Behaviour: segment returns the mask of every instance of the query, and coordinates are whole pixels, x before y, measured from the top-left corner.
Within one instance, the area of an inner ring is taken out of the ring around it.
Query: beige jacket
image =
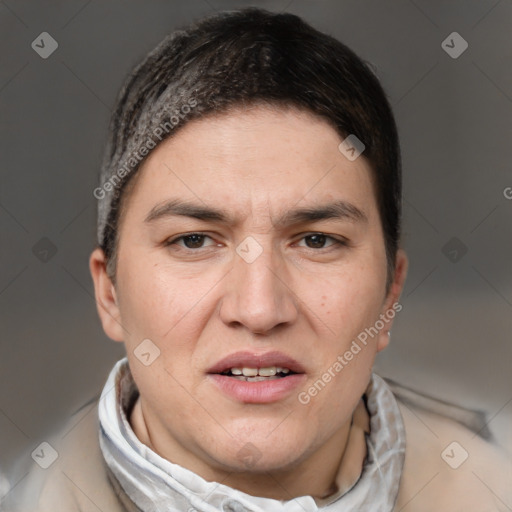
[[[404,467],[395,512],[512,512],[512,464],[499,448],[484,439],[489,434],[481,415],[431,399],[388,381],[398,401],[406,432],[406,451]],[[35,464],[31,471],[8,495],[1,511],[39,512],[140,512],[121,489],[105,463],[99,446],[98,433],[97,398],[79,410],[74,416],[59,448],[59,458],[47,469],[42,469]],[[38,503],[15,505],[21,497],[36,499],[38,489],[42,489]]]

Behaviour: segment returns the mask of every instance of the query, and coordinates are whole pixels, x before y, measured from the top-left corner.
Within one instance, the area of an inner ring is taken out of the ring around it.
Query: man
[[[73,430],[58,447],[59,459],[47,472],[34,471],[27,480],[21,510],[186,511],[403,511],[511,510],[511,466],[486,439],[485,422],[479,415],[423,397],[378,377],[371,371],[376,354],[387,346],[407,271],[407,257],[399,246],[401,178],[398,138],[393,115],[377,78],[351,50],[291,15],[251,9],[213,16],[164,40],[133,72],[121,93],[113,121],[99,187],[93,192],[99,201],[98,245],[89,259],[100,319],[107,336],[126,345],[127,357],[114,366],[99,400],[94,400],[78,413]]]

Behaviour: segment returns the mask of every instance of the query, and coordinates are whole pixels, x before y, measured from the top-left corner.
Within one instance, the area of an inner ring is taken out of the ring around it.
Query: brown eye
[[[325,235],[321,234],[316,234],[312,235],[309,235],[305,237],[306,243],[307,246],[311,248],[323,248],[327,238]]]
[[[164,245],[169,246],[176,245],[183,248],[188,249],[198,249],[207,247],[214,244],[212,238],[204,234],[200,233],[192,233],[187,235],[183,235],[172,240],[170,240]],[[204,245],[206,239],[210,239],[212,243]]]
[[[191,234],[193,235],[188,235],[183,237],[183,241],[185,246],[188,248],[200,248],[202,245],[204,241],[205,235],[195,234]]]
[[[327,248],[334,245],[345,245],[345,243],[332,237],[322,233],[315,233],[308,235],[304,236],[301,240],[305,240],[305,246],[312,249],[322,249]],[[328,245],[324,245],[329,241],[332,241]]]

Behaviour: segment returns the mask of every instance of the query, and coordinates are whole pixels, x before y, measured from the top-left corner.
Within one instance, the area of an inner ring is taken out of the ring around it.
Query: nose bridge
[[[236,249],[232,278],[232,293],[230,299],[228,318],[231,322],[235,321],[241,323],[254,332],[265,332],[270,330],[278,324],[292,321],[296,314],[296,309],[293,294],[287,285],[286,275],[281,275],[286,268],[280,255],[274,248],[270,237],[257,239],[248,236]]]
[[[280,266],[278,260],[278,256],[272,246],[272,242],[269,240],[257,242],[254,238],[242,244],[237,249],[238,258],[237,259],[238,270],[243,278],[241,279],[240,284],[251,292],[258,294],[272,293],[273,298],[277,283],[281,281],[278,274]],[[250,250],[242,256],[243,252],[248,250]]]

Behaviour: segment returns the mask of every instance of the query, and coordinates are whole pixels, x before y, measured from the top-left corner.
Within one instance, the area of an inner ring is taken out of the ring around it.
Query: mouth
[[[241,380],[252,379],[261,377],[267,379],[284,378],[291,375],[305,373],[304,367],[297,361],[293,358],[281,352],[275,351],[259,354],[246,351],[234,353],[224,357],[206,371],[210,374],[219,374],[229,376]]]
[[[238,402],[251,403],[266,403],[278,401],[285,398],[307,378],[304,367],[294,359],[280,352],[270,352],[263,354],[256,354],[249,352],[237,352],[224,358],[219,361],[207,371],[208,376],[221,392]]]
[[[284,378],[295,374],[296,373],[286,367],[274,366],[262,368],[238,367],[227,369],[220,373],[220,375],[224,375],[239,380],[247,382],[262,382]]]

